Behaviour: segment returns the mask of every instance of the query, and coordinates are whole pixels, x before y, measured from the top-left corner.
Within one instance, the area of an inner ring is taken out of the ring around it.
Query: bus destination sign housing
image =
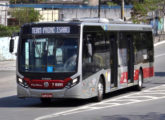
[[[73,25],[59,24],[39,24],[35,25],[26,25],[22,27],[22,34],[28,35],[27,34],[38,35],[42,35],[49,34],[47,35],[56,34],[79,34],[80,32],[80,26],[76,24],[77,25]]]
[[[70,34],[70,27],[64,27],[66,26],[62,27],[32,27],[32,34]]]

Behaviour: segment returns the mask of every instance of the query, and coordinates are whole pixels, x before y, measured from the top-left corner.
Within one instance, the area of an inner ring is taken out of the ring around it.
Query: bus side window
[[[91,41],[92,37],[90,34],[86,34],[85,36],[84,34],[84,38],[83,42],[84,40],[83,45],[83,56],[82,61],[83,63],[82,64],[83,78],[84,80],[86,78],[93,73],[92,70],[93,72],[92,68],[93,70],[92,64],[93,66],[92,61],[92,56],[90,55],[89,54],[90,51],[92,55],[92,50],[93,52],[92,47],[93,49]],[[89,44],[90,46],[92,48],[89,48]],[[91,51],[88,50],[91,49]]]
[[[95,26],[86,26],[84,27],[83,40],[83,60],[82,58],[83,64],[82,62],[83,68],[82,67],[83,75],[83,79],[84,79],[104,68],[105,68],[106,64],[105,56],[106,52],[105,39],[105,34],[101,27]]]
[[[119,66],[127,66],[128,56],[127,51],[127,47],[128,43],[124,32],[120,32],[119,35],[119,42],[118,57],[118,62]]]
[[[92,61],[93,48],[92,45],[91,40],[92,42],[92,36],[90,34],[86,34],[88,35],[84,36],[83,51],[83,60],[87,60],[87,62],[91,63]]]

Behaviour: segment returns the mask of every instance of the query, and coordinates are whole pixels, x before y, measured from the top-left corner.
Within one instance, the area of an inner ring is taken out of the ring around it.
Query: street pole
[[[159,18],[158,20],[159,16],[159,13],[157,9],[155,13],[157,15],[155,15],[156,27],[156,36],[158,36],[158,28]]]
[[[121,0],[122,4],[121,2],[121,19],[124,20],[124,0]]]
[[[100,18],[100,14],[101,4],[101,0],[99,0],[98,7],[98,18]]]

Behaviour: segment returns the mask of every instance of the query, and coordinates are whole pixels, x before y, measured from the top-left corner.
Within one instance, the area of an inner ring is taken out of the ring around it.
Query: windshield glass
[[[59,72],[76,72],[77,64],[78,43],[78,38],[74,37],[61,37],[63,36],[58,37],[52,36],[54,37],[51,36],[47,37],[40,37],[29,39],[23,39],[22,42],[22,47],[20,53],[21,57],[20,58],[20,68],[21,72],[46,72],[50,73]]]

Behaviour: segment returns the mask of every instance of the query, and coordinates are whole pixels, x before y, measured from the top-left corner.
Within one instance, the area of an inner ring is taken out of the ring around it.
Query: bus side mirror
[[[13,53],[14,49],[14,39],[12,38],[10,39],[9,52],[12,53]]]
[[[14,41],[13,37],[19,36],[19,32],[16,32],[12,34],[9,45],[9,52],[12,53],[14,52],[14,43],[15,39]],[[14,54],[17,55],[17,53]]]
[[[91,57],[93,55],[92,50],[92,44],[90,43],[87,44],[88,55]]]

